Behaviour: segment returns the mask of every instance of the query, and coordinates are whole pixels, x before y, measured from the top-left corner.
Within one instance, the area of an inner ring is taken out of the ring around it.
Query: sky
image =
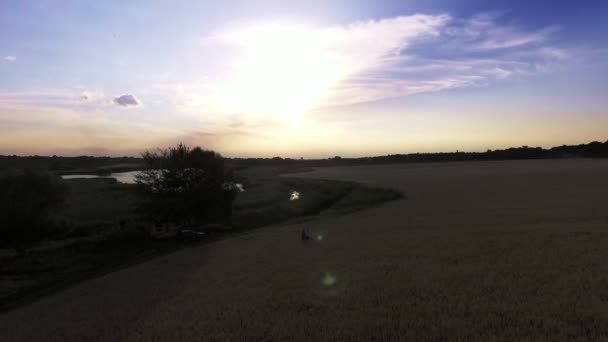
[[[608,140],[608,1],[377,0],[237,1],[0,1],[0,154],[38,155],[138,155],[141,151],[183,143],[217,151],[228,157],[352,157],[416,152],[479,151],[525,145],[546,147]]]

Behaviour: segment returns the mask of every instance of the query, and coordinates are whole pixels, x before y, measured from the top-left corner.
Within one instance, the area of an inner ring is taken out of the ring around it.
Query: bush
[[[184,226],[196,226],[212,222],[229,221],[232,210],[232,203],[236,197],[238,190],[228,179],[224,169],[224,158],[216,152],[203,150],[198,147],[191,149],[182,144],[175,147],[155,152],[146,152],[142,155],[146,168],[136,176],[136,181],[145,194],[146,200],[138,210],[145,216],[153,221],[166,227],[172,224]]]
[[[0,174],[0,216],[3,221],[0,231],[0,241],[3,245],[12,247],[20,254],[24,254],[28,245],[53,235],[63,229],[62,224],[54,222],[52,210],[64,204],[68,191],[68,187],[59,177],[55,177],[45,173],[39,173],[31,171],[21,171],[13,170]]]

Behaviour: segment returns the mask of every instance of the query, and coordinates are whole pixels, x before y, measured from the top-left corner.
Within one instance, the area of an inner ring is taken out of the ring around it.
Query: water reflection
[[[135,184],[135,175],[140,171],[129,171],[127,172],[121,172],[113,173],[109,175],[105,176],[94,175],[90,174],[63,175],[61,179],[83,179],[104,178],[115,178],[118,182],[128,184]]]
[[[66,180],[73,179],[83,179],[106,178],[115,178],[118,182],[126,184],[135,184],[135,176],[141,171],[129,171],[127,172],[121,172],[113,173],[109,175],[100,176],[100,175],[85,174],[67,175],[62,175],[61,178]],[[228,182],[224,184],[225,188],[233,189],[239,192],[244,192],[244,186],[240,183],[236,183]]]
[[[229,182],[225,182],[223,185],[224,190],[228,190],[232,191],[234,190],[238,192],[244,192],[244,188],[242,184],[240,183]]]

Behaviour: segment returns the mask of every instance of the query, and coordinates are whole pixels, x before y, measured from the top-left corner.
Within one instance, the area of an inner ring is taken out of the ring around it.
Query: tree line
[[[524,146],[504,149],[488,150],[484,152],[465,152],[461,151],[451,152],[394,154],[389,155],[351,158],[337,156],[329,158],[314,159],[274,157],[270,158],[224,158],[225,162],[232,164],[235,168],[260,165],[283,165],[316,166],[404,162],[476,161],[495,160],[538,159],[581,158],[603,158],[608,157],[608,141],[603,142],[595,141],[587,144],[557,146],[546,149],[539,147]],[[135,157],[81,156],[77,157],[0,155],[0,170],[12,168],[44,170],[62,174],[96,172],[107,171],[108,166],[114,172],[138,170],[145,166],[143,157]]]
[[[602,143],[596,141],[588,144],[572,145],[564,145],[546,149],[539,147],[524,146],[504,149],[490,150],[483,152],[465,152],[461,151],[451,152],[395,154],[388,155],[354,158],[349,158],[338,156],[322,159],[299,159],[275,157],[271,158],[235,158],[231,160],[238,166],[261,165],[292,165],[309,166],[354,165],[384,163],[419,162],[477,161],[504,160],[543,159],[577,158],[608,158],[608,141]]]

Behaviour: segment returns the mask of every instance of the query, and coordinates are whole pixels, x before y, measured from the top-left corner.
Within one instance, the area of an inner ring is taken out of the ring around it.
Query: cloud
[[[12,62],[16,61],[17,58],[15,56],[9,55],[7,56],[5,56],[4,59],[6,61]]]
[[[229,56],[220,82],[206,81],[194,86],[182,86],[178,90],[183,103],[206,108],[212,111],[234,113],[244,112],[264,115],[277,116],[287,111],[297,114],[305,112],[320,105],[332,89],[348,79],[375,66],[389,63],[411,44],[420,39],[435,37],[439,34],[439,28],[451,19],[447,14],[435,15],[415,15],[355,22],[350,25],[322,27],[311,27],[289,23],[275,23],[245,26],[235,29],[225,29],[206,39],[206,48],[218,51],[226,51]],[[205,91],[186,95],[183,90],[189,88],[207,89]]]
[[[89,111],[82,107],[72,108],[19,105],[5,105],[0,102],[0,147],[5,153],[40,154],[60,154],[79,155],[91,153],[98,154],[107,154],[109,150],[119,155],[130,154],[136,155],[140,152],[152,146],[166,146],[158,142],[177,136],[181,131],[170,127],[150,124],[146,122],[127,120],[121,120],[120,115],[116,117],[95,108]],[[107,151],[95,150],[99,147],[107,149]]]
[[[336,88],[331,100],[326,103],[326,107],[344,106],[375,101],[390,98],[412,95],[421,93],[434,92],[450,89],[462,88],[474,85],[477,82],[484,79],[486,77],[474,75],[461,75],[463,76],[445,77],[439,77],[434,79],[422,80],[414,80],[390,78],[372,78],[352,80]]]
[[[113,99],[113,102],[117,105],[125,107],[133,107],[140,106],[141,102],[133,95],[129,94],[124,94]]]
[[[496,78],[497,79],[505,79],[510,77],[513,75],[514,71],[513,71],[498,67],[495,67],[484,71],[485,74],[490,75]]]
[[[424,37],[401,49],[399,55],[390,55],[370,65],[355,77],[348,78],[333,89],[332,95],[324,104],[329,107],[354,104],[422,93],[484,85],[521,76],[529,76],[539,72],[546,72],[551,70],[550,66],[569,58],[569,52],[546,44],[558,30],[557,25],[530,31],[500,23],[505,13],[497,12],[477,15],[469,19],[454,19],[442,22],[438,32],[432,37]]]
[[[568,58],[569,54],[565,51],[561,49],[549,47],[544,47],[535,52],[539,54],[539,55],[551,60],[556,61],[562,61]]]
[[[54,107],[73,108],[77,106],[81,107],[85,105],[89,107],[106,107],[111,104],[104,96],[103,92],[99,91],[82,91],[77,89],[61,88],[41,88],[24,91],[0,92],[0,105],[24,105],[44,107]]]
[[[495,28],[487,32],[488,39],[481,42],[476,46],[479,49],[484,50],[501,49],[519,47],[544,42],[555,32],[560,28],[557,27],[548,27],[535,32],[523,33],[525,32],[518,32],[510,28]]]
[[[82,103],[94,104],[103,105],[108,105],[109,100],[105,99],[104,100],[104,95],[102,92],[98,91],[93,91],[85,90],[87,91],[82,91],[78,96],[79,101]]]
[[[543,43],[552,38],[553,34],[559,31],[560,27],[555,25],[541,28],[536,30],[527,30],[511,25],[500,24],[506,12],[488,12],[475,15],[468,19],[459,19],[452,25],[446,28],[444,32],[447,36],[452,38],[453,42],[472,50],[476,50],[485,51],[514,48]]]
[[[247,122],[263,122],[268,118],[286,120],[317,109],[355,104],[426,93],[480,86],[554,70],[558,65],[572,56],[570,51],[554,45],[558,32],[557,25],[530,29],[509,24],[504,13],[482,13],[469,18],[457,18],[448,14],[400,16],[375,20],[356,21],[349,24],[319,27],[277,22],[258,25],[252,24],[222,28],[206,37],[201,54],[210,51],[222,57],[216,69],[205,70],[203,75],[189,74],[194,81],[156,83],[139,90],[141,96],[152,99],[148,106],[169,108],[205,124],[209,122],[231,124],[227,117],[238,114]],[[141,107],[143,103],[131,93],[109,98],[93,88],[45,89],[25,92],[0,93],[0,104],[37,105],[41,106],[103,108],[108,106]]]
[[[171,87],[177,107],[194,108],[193,112],[258,114],[273,117],[287,116],[286,111],[297,114],[320,108],[348,105],[416,94],[483,85],[551,70],[547,66],[564,60],[570,55],[567,51],[549,45],[559,30],[558,26],[543,27],[531,30],[507,24],[506,12],[480,13],[470,18],[455,18],[447,14],[429,15],[420,14],[356,22],[347,25],[320,27],[279,23],[260,25],[242,25],[238,28],[227,28],[205,38],[203,48],[218,52],[225,51],[227,57],[217,76],[188,84],[181,83]]]
[[[40,89],[24,91],[0,92],[0,105],[34,105],[47,106],[45,105],[60,106],[73,104],[77,101],[74,100],[74,94],[71,90],[49,88],[47,89]]]

